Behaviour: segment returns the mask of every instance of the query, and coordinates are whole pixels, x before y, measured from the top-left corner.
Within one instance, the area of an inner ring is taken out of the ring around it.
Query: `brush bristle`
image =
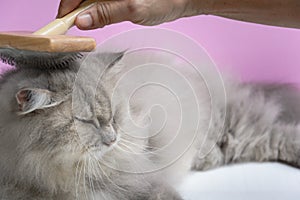
[[[17,67],[37,68],[44,69],[51,69],[51,70],[68,68],[69,67],[75,62],[83,57],[82,53],[76,52],[60,53],[38,52],[36,51],[22,50],[10,48],[0,48],[0,60],[4,63]]]

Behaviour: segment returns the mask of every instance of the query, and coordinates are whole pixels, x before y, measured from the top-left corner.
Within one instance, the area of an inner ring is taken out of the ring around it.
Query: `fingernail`
[[[93,24],[92,18],[90,14],[81,14],[83,15],[79,15],[77,18],[77,24],[82,28],[88,28],[92,26]]]

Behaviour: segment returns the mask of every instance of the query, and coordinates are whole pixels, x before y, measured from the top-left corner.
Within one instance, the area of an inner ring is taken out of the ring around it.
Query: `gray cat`
[[[181,127],[178,135],[172,141],[176,129],[178,112],[175,107],[175,102],[160,93],[160,89],[148,89],[139,100],[135,100],[129,105],[125,96],[129,87],[139,82],[125,84],[117,91],[115,86],[124,74],[129,72],[130,66],[125,65],[123,53],[95,53],[60,70],[32,68],[28,66],[21,66],[3,76],[0,85],[0,185],[0,198],[7,200],[23,200],[31,199],[44,200],[103,199],[115,200],[124,199],[135,200],[182,199],[170,185],[171,185],[188,170],[206,170],[232,163],[255,161],[278,161],[299,167],[300,143],[298,122],[300,115],[299,96],[293,88],[287,85],[269,86],[233,83],[229,81],[225,83],[227,100],[217,99],[213,108],[209,106],[208,94],[201,82],[195,89],[201,101],[196,112],[191,105],[195,105],[188,94],[181,92],[182,107],[188,116],[180,121]],[[149,112],[151,101],[157,99],[172,111],[163,128],[157,131],[162,114],[154,109]],[[197,129],[193,129],[193,119],[199,112],[201,116]],[[140,80],[155,75],[147,73],[138,75]],[[153,135],[155,131],[166,134]],[[163,149],[171,139],[172,144]],[[221,88],[214,88],[217,92]]]

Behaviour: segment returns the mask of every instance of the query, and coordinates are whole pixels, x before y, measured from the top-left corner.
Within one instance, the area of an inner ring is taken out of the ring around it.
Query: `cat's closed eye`
[[[94,126],[94,127],[98,129],[101,125],[100,126],[100,122],[96,119],[86,119],[82,117],[78,116],[75,116],[74,119],[83,123],[90,124]]]

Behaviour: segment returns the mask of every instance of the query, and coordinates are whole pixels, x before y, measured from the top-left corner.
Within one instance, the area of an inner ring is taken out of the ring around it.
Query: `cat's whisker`
[[[145,147],[148,148],[149,146],[141,144],[139,144],[135,143],[123,138],[121,138],[121,141],[124,141],[133,145],[141,147]]]
[[[101,163],[98,161],[97,163],[100,169],[109,182],[110,182],[119,189],[123,191],[125,191],[127,190],[121,187],[112,180],[111,181],[111,177],[110,179],[109,177],[105,172],[101,166]]]
[[[127,156],[127,159],[131,162],[135,163],[134,167],[135,166],[137,171],[134,171],[134,173],[139,173],[143,171],[145,169],[142,167],[140,167],[140,165],[136,160],[136,156]],[[124,151],[128,153],[128,151],[123,149],[121,146],[116,146],[116,148],[117,148],[124,152]],[[138,157],[144,160],[149,160],[143,156],[140,156]],[[140,153],[139,155],[141,155]],[[131,168],[130,170],[132,170]]]
[[[130,153],[132,153],[136,155],[141,155],[143,154],[134,151],[129,147],[127,145],[119,143],[120,144],[115,147],[118,148],[121,152],[125,152],[129,154]],[[128,156],[128,159],[130,159],[134,162],[136,162],[136,160],[130,158],[132,157]]]
[[[102,176],[94,165],[94,161],[95,161],[92,156],[91,154],[93,153],[89,152],[88,153],[90,154],[91,158],[91,163],[90,163],[92,167],[91,170],[92,168],[92,172],[93,176],[97,179],[95,180],[99,180],[95,182],[97,183],[95,184],[97,184],[99,188],[102,188],[99,182],[100,181],[103,181],[103,177]],[[103,198],[103,200],[106,200],[106,198],[100,191],[100,194]],[[104,182],[103,183],[104,185]]]
[[[150,160],[146,158],[147,157],[142,156],[141,157],[142,153],[138,153],[134,151],[128,146],[124,144],[120,144],[124,146],[116,146],[116,148],[118,148],[122,151],[128,153],[133,153],[137,155],[140,155],[139,158],[140,158],[144,160],[148,160],[146,161]],[[141,167],[139,167],[139,165],[135,158],[137,157],[132,157],[127,155],[127,159],[129,159],[133,162],[137,164],[135,165],[139,171],[139,172],[143,171],[143,168]],[[128,149],[130,150],[127,150],[121,147],[124,147]]]
[[[103,179],[101,175],[97,169],[96,168],[94,164],[94,159],[92,158],[90,159],[91,161],[90,165],[91,164],[92,173],[94,177],[95,178],[96,178],[95,184],[96,183],[98,185],[98,189],[102,188],[101,187],[99,181],[103,181]],[[104,200],[106,199],[104,195],[100,192],[100,193]],[[93,182],[93,186],[95,189],[95,187]],[[96,193],[94,188],[94,192],[96,195]]]
[[[159,153],[153,152],[148,150],[148,151],[144,148],[143,147],[138,145],[139,144],[134,144],[136,145],[134,146],[140,149],[145,151],[137,153],[138,154],[149,154],[157,156],[155,155],[161,155]],[[124,145],[126,144],[122,143],[123,142],[125,141],[122,141],[122,142],[119,142]],[[133,143],[130,143],[131,144],[129,145],[134,145]],[[126,141],[128,143],[130,142]]]
[[[123,143],[119,142],[119,145],[121,145],[129,150],[129,152],[136,154],[142,154],[139,152],[137,152],[127,145]]]
[[[74,179],[75,183],[75,196],[77,200],[78,194],[78,187],[80,186],[77,185],[77,181],[79,184],[80,176],[78,175],[79,171],[78,172],[79,168],[80,162],[77,162],[75,172],[75,181]]]
[[[95,160],[97,165],[103,174],[107,179],[109,181],[115,186],[119,189],[125,191],[126,191],[126,190],[118,185],[113,181],[109,178],[109,177],[105,172],[103,168],[101,166],[102,163],[92,154],[90,154]]]
[[[92,195],[93,200],[96,200],[94,199],[95,197],[95,190],[92,179],[91,178],[91,174],[90,176],[91,172],[91,166],[92,168],[91,161],[91,157],[89,157],[88,160],[88,175],[87,173],[89,180],[88,178],[90,186],[91,187]]]
[[[77,185],[78,190],[79,189],[81,189],[80,186],[81,186],[81,182],[80,181],[82,176],[84,164],[83,162],[80,162],[81,164],[80,170],[78,176],[79,177]]]
[[[83,182],[84,192],[86,199],[87,200],[89,200],[87,193],[86,180],[86,157],[84,158],[83,171]]]
[[[146,145],[140,144],[135,143],[128,140],[122,138],[121,141],[123,141],[135,146],[141,148],[141,149],[147,151],[145,150],[151,149],[160,150],[158,148],[152,147]]]
[[[104,184],[103,177],[102,176],[94,165],[94,163],[93,165],[93,172],[94,170],[93,174],[94,174],[96,178],[98,178],[96,182],[99,188],[101,188],[101,186],[99,182],[99,181],[103,181],[103,185]],[[103,198],[103,200],[106,200],[106,198],[102,192],[100,192],[100,193]],[[92,164],[94,161],[92,158],[92,160]],[[109,188],[108,190],[110,190]]]

